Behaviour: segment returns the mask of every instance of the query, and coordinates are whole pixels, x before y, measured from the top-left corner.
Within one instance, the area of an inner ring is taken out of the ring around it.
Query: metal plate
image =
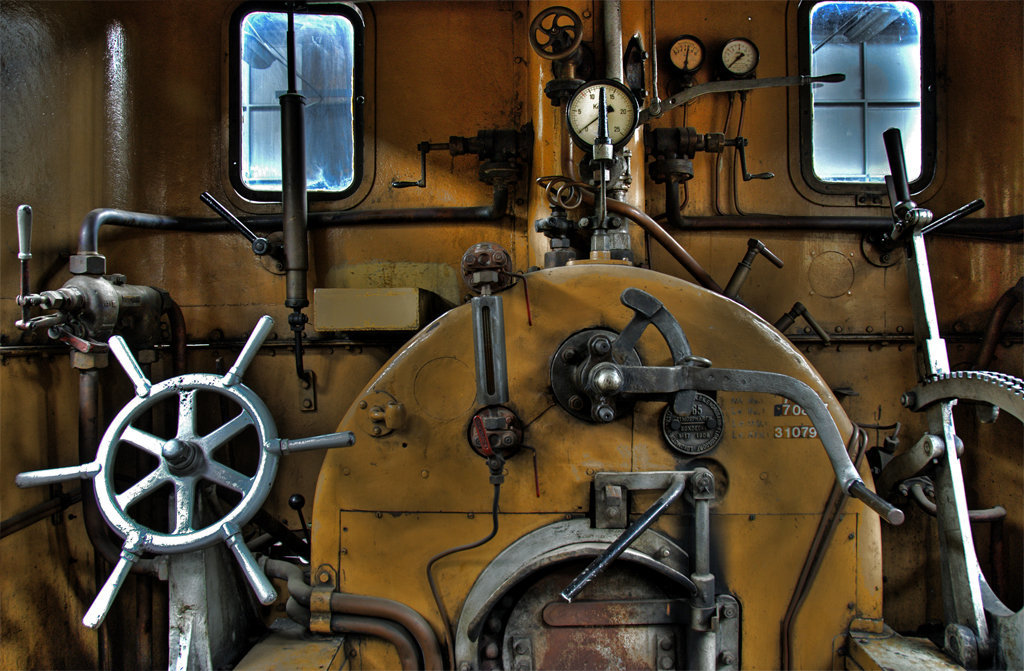
[[[712,450],[721,442],[724,431],[724,421],[721,409],[715,400],[708,395],[697,392],[689,415],[683,416],[676,414],[670,405],[665,408],[661,423],[663,435],[672,449],[687,456],[699,456]]]

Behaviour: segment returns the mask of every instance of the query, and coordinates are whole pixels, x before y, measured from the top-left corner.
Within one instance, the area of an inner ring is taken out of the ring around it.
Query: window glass
[[[357,95],[355,71],[356,27],[346,14],[298,14],[294,16],[296,63],[296,89],[305,99],[304,113],[306,144],[307,184],[310,194],[340,194],[353,187],[356,177],[356,119],[354,99]],[[271,11],[252,11],[242,15],[237,25],[239,36],[237,144],[237,176],[243,191],[277,193],[281,190],[281,120],[279,97],[287,91],[287,13]]]
[[[878,2],[830,1],[815,4],[809,11],[808,39],[810,74],[821,75],[839,72],[847,76],[841,84],[814,84],[811,90],[811,165],[814,178],[823,183],[882,183],[888,171],[881,134],[888,128],[897,127],[902,131],[909,180],[913,183],[924,177],[924,76],[922,66],[922,12],[913,2]]]

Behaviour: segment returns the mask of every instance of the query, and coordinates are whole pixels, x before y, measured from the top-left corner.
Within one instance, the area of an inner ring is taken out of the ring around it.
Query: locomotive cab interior
[[[129,2],[11,0],[0,5],[0,231],[0,557],[0,667],[14,669],[649,669],[1024,669],[1024,413],[1022,285],[1024,281],[1024,3],[981,0],[685,0],[311,2],[260,0]]]

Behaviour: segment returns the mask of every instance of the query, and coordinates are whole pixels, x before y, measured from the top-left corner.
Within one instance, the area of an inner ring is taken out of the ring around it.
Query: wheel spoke
[[[180,534],[193,531],[193,524],[195,505],[195,494],[196,480],[192,478],[184,478],[175,483],[175,523],[174,534]]]
[[[253,424],[253,419],[244,411],[235,417],[197,441],[207,455],[209,455],[222,445],[236,436],[249,426]]]
[[[176,437],[182,440],[196,438],[196,420],[195,411],[196,409],[195,390],[179,391],[179,404],[178,427]]]
[[[210,460],[207,465],[207,469],[204,475],[205,478],[217,484],[244,494],[252,484],[252,479],[241,473],[218,462]]]
[[[162,447],[164,440],[129,425],[122,433],[121,439],[159,458],[161,454]]]
[[[151,494],[162,484],[166,481],[167,475],[163,466],[161,465],[122,493],[115,495],[115,500],[122,511],[126,511],[128,507],[140,499]]]

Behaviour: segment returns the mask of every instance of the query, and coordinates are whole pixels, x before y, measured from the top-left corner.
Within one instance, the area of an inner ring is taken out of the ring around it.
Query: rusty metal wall
[[[263,211],[231,194],[227,174],[228,21],[237,2],[210,2],[4,2],[0,7],[3,70],[0,88],[0,335],[4,346],[18,345],[15,208],[25,202],[35,209],[34,290],[61,286],[82,217],[95,206],[207,217],[197,194],[208,189],[240,210]],[[559,118],[538,92],[547,70],[525,43],[529,20],[547,4],[532,2],[383,3],[366,6],[368,45],[367,89],[372,108],[367,127],[372,169],[348,207],[359,209],[488,204],[491,190],[476,179],[476,161],[432,152],[428,159],[428,189],[391,190],[390,181],[418,176],[417,142],[534,122],[538,151],[559,138]],[[741,297],[771,321],[800,299],[830,333],[894,335],[870,344],[804,345],[807,355],[831,385],[857,391],[845,403],[851,418],[862,423],[904,422],[907,436],[922,430],[922,423],[899,408],[898,395],[914,383],[912,352],[896,335],[912,329],[902,265],[880,270],[864,260],[855,234],[775,233],[761,239],[787,262],[783,270],[756,265]],[[921,200],[941,213],[976,197],[986,198],[985,216],[1010,216],[1024,209],[1022,37],[1022,4],[1014,2],[935,3],[939,118],[938,176]],[[99,638],[77,624],[96,589],[93,560],[76,505],[68,509],[57,526],[45,521],[0,542],[3,601],[0,667],[77,668],[111,662],[109,641],[101,656]],[[163,287],[183,306],[192,340],[239,339],[263,312],[276,317],[278,338],[286,338],[283,280],[263,268],[237,234],[166,234],[104,228],[99,240],[112,272],[124,273],[130,282]],[[512,200],[512,216],[495,223],[373,226],[317,231],[311,237],[312,283],[317,286],[383,286],[416,283],[457,298],[464,289],[452,282],[462,250],[482,239],[500,243],[512,252],[518,270],[537,262],[538,246],[531,234],[533,218],[546,215],[536,188],[521,183]],[[48,491],[14,489],[13,475],[22,470],[77,463],[76,377],[63,354],[48,352],[25,356],[4,354],[0,368],[0,513],[5,518],[49,497]],[[773,170],[776,180],[740,184],[738,197],[743,210],[789,215],[885,215],[882,209],[816,202],[795,170],[795,93],[770,89],[750,94],[745,123],[753,171]],[[306,364],[319,374],[320,411],[300,413],[290,356],[260,356],[249,380],[271,407],[283,435],[298,436],[330,431],[391,350],[386,345],[311,351]],[[995,300],[1022,275],[1022,245],[941,239],[931,244],[939,316],[945,333],[980,333]],[[760,77],[796,74],[795,2],[664,2],[656,3],[660,44],[680,33],[695,33],[709,45],[738,35],[752,38],[761,50]],[[1004,528],[1007,587],[1019,607],[1024,506],[1019,426],[978,428],[980,449],[968,449],[968,493],[979,507],[1001,503],[1010,513]],[[915,512],[902,530],[884,531],[886,619],[899,630],[940,615],[933,523]],[[675,236],[722,282],[733,272],[750,232],[675,232]],[[275,515],[296,526],[285,500],[298,490],[311,502],[320,455],[286,459],[269,504]],[[712,215],[715,161],[698,158],[686,215]],[[712,95],[686,110],[686,123],[704,132],[723,127],[728,99]],[[108,417],[130,396],[120,370],[104,371]],[[1021,346],[999,347],[992,368],[1021,375]],[[644,32],[649,2],[625,2],[625,29]],[[227,348],[191,355],[192,370],[213,371],[218,356],[230,362],[235,353]],[[664,210],[661,188],[638,179],[635,188],[653,214]],[[588,40],[594,33],[596,3],[577,2]],[[652,248],[652,268],[684,277],[669,256]],[[972,360],[977,345],[970,341],[951,345],[953,363]],[[722,179],[720,206],[732,212],[731,180]],[[983,566],[989,566],[987,530],[979,530]],[[998,45],[1000,66],[979,45]],[[170,375],[164,358],[154,366],[154,377]],[[678,110],[657,124],[683,124]],[[1020,330],[1020,307],[1011,313],[1010,326]],[[722,175],[732,174],[731,158],[725,157]],[[164,641],[150,631],[157,653]]]

